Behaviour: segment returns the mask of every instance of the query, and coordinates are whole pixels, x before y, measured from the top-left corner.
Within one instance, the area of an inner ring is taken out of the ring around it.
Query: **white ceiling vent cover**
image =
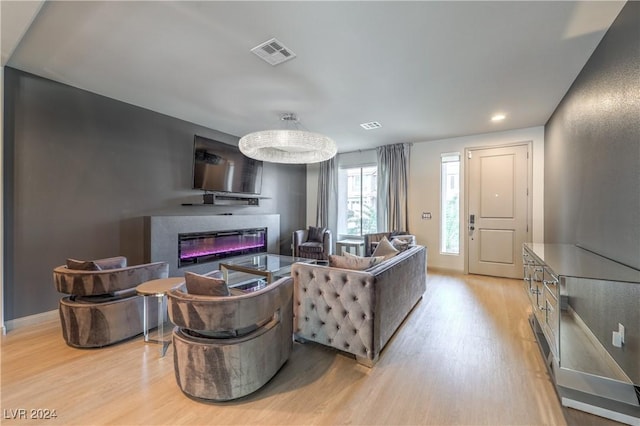
[[[382,127],[382,125],[378,122],[375,121],[373,122],[364,123],[360,124],[361,127],[367,130],[377,129]]]
[[[296,54],[286,47],[280,42],[274,38],[271,39],[251,49],[252,52],[270,64],[274,66],[296,57]]]

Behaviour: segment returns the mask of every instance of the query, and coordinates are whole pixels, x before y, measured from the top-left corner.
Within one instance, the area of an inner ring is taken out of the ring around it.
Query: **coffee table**
[[[145,282],[137,286],[136,290],[139,295],[143,296],[143,323],[144,341],[147,342],[161,344],[160,351],[160,357],[164,356],[167,348],[171,341],[167,341],[163,339],[166,308],[165,301],[167,292],[184,282],[184,277],[172,277],[168,278],[157,279]],[[158,305],[158,339],[154,340],[149,338],[149,318],[148,297],[156,297]]]
[[[291,270],[291,266],[295,263],[316,263],[315,259],[303,258],[272,254],[263,253],[234,258],[220,263],[219,267],[223,274],[224,279],[230,288],[234,288],[247,292],[255,291],[260,289],[280,278],[289,275]],[[228,271],[235,271],[236,273],[230,275]]]

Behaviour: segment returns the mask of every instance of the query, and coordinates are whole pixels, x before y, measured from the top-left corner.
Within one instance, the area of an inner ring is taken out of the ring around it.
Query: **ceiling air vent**
[[[374,122],[376,121],[372,122],[364,123],[360,124],[361,127],[367,130],[377,129],[382,127],[382,125],[378,122]]]
[[[252,52],[270,64],[274,66],[291,59],[295,58],[296,54],[286,47],[280,42],[274,38],[251,49]]]

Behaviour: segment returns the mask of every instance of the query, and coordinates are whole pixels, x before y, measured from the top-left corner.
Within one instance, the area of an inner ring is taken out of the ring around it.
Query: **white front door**
[[[467,225],[468,273],[515,278],[522,278],[523,269],[521,252],[523,243],[529,241],[529,170],[530,166],[529,157],[530,143],[504,147],[467,150]]]

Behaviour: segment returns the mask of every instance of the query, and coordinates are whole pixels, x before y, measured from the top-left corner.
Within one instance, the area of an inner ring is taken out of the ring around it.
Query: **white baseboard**
[[[50,320],[59,318],[59,314],[57,309],[45,312],[37,314],[19,318],[11,320],[5,322],[5,327],[3,331],[3,334],[19,328],[31,325],[35,325],[43,323]]]
[[[633,426],[640,426],[640,418],[604,408],[580,401],[578,401],[568,398],[563,397],[561,400],[561,404],[566,407],[572,408],[602,417],[610,419],[622,423]]]

